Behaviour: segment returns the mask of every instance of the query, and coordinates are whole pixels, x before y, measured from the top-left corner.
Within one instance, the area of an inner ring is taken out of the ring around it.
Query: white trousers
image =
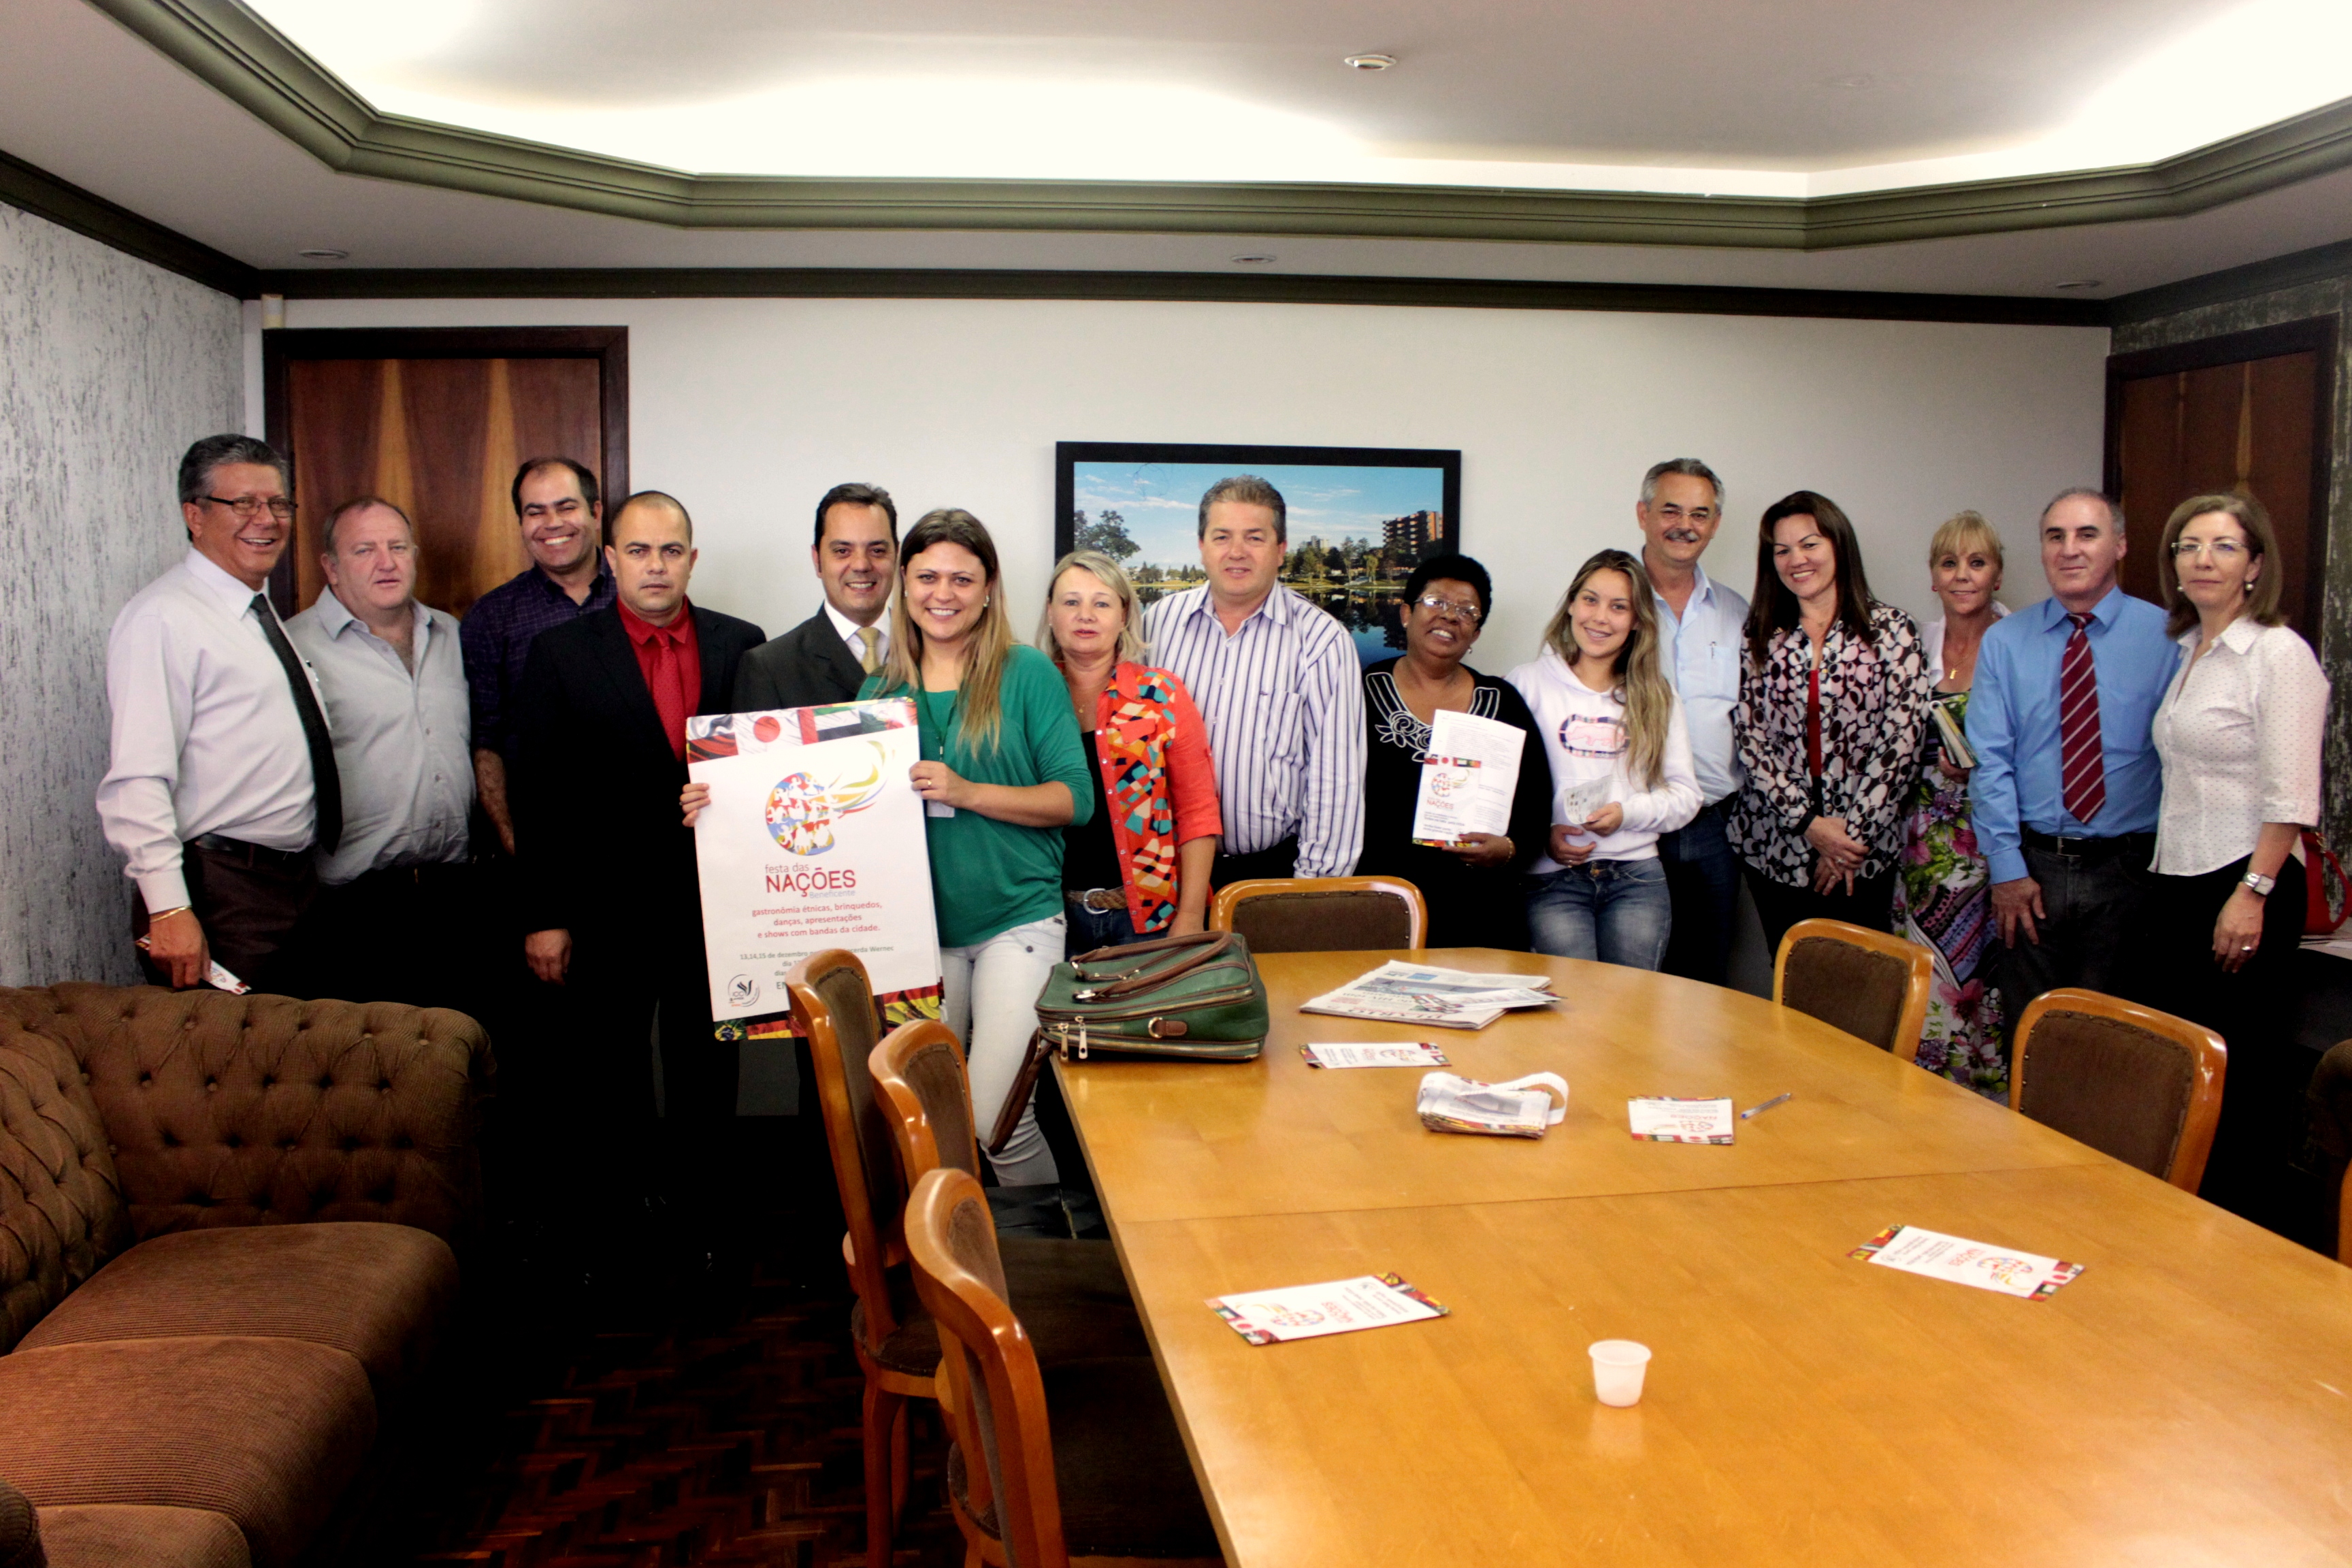
[[[985,1148],[1036,1027],[1035,1000],[1065,951],[1065,918],[1061,914],[1013,928],[971,946],[941,949],[943,1022],[964,1042],[977,1135]],[[999,1181],[1008,1185],[1057,1183],[1059,1172],[1037,1122],[1034,1096],[1003,1152],[988,1157]]]

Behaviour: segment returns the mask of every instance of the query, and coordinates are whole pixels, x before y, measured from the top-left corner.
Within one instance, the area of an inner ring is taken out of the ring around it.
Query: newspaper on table
[[[1301,1047],[1301,1053],[1310,1067],[1325,1068],[1360,1068],[1399,1067],[1432,1068],[1451,1065],[1444,1051],[1433,1042],[1310,1042]]]
[[[1512,724],[1448,709],[1434,714],[1429,747],[1423,760],[1412,836],[1413,843],[1438,847],[1453,847],[1469,833],[1507,835],[1526,733]]]
[[[1304,1012],[1382,1022],[1471,1029],[1482,1028],[1507,1011],[1549,1005],[1557,1001],[1549,975],[1470,973],[1391,960],[1341,987],[1302,1004]]]
[[[1564,1120],[1570,1088],[1559,1074],[1541,1071],[1501,1083],[1482,1082],[1444,1072],[1430,1072],[1421,1079],[1415,1106],[1421,1120],[1432,1131],[1536,1138]]]

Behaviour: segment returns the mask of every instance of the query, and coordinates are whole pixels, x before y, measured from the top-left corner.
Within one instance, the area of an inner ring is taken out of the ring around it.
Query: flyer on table
[[[1328,1335],[1450,1315],[1450,1310],[1431,1300],[1394,1272],[1212,1299],[1206,1303],[1250,1342],[1256,1345]]]
[[[908,776],[919,754],[913,703],[897,699],[793,710],[695,717],[688,723],[688,776],[710,787],[711,799],[694,827],[714,1021],[776,1015],[789,1006],[782,977],[793,963],[813,952],[838,947],[858,954],[878,995],[935,992],[940,974],[922,808]]]
[[[1973,1241],[1915,1226],[1899,1225],[1888,1227],[1851,1255],[1877,1265],[2030,1300],[2046,1300],[2082,1273],[2083,1265]]]
[[[1732,1101],[1727,1098],[1649,1097],[1628,1100],[1631,1135],[1637,1140],[1694,1143],[1727,1144],[1734,1142],[1735,1124]]]

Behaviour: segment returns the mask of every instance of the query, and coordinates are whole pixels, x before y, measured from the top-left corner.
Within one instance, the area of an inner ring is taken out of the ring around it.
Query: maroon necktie
[[[2096,677],[2086,629],[2092,615],[2069,612],[2074,629],[2063,654],[2061,676],[2062,802],[2066,812],[2086,827],[2105,804],[2105,793]]]

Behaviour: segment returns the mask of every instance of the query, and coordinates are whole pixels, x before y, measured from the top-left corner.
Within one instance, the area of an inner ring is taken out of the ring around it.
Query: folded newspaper
[[[1542,1071],[1501,1083],[1486,1083],[1444,1072],[1430,1072],[1420,1081],[1416,1110],[1424,1125],[1433,1131],[1536,1138],[1564,1120],[1570,1088],[1559,1074]]]
[[[1549,976],[1464,972],[1392,960],[1341,987],[1303,1004],[1301,1011],[1367,1020],[1471,1029],[1482,1028],[1507,1011],[1548,1005],[1557,1001]]]

